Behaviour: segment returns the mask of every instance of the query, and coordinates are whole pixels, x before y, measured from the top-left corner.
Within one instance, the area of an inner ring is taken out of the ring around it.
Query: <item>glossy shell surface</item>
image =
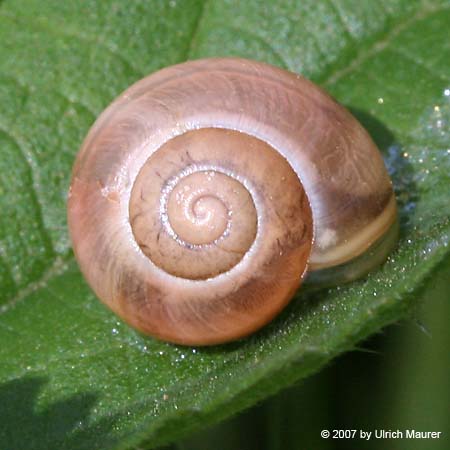
[[[378,150],[366,132],[351,114],[314,84],[295,74],[258,62],[232,58],[193,61],[163,69],[131,86],[103,112],[91,129],[79,153],[74,167],[68,205],[69,226],[76,257],[86,278],[101,300],[126,321],[141,331],[174,342],[197,345],[220,343],[247,335],[271,320],[290,300],[307,272],[330,274],[334,267],[345,267],[378,244],[377,257],[381,262],[393,244],[382,241],[396,225],[396,206],[391,183]]]

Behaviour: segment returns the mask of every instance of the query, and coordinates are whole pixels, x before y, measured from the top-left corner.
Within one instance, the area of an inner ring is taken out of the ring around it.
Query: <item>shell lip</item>
[[[399,232],[399,221],[396,215],[389,227],[383,235],[373,242],[358,256],[350,260],[334,266],[313,270],[309,269],[303,283],[306,287],[310,288],[314,287],[319,288],[332,287],[337,285],[351,282],[360,279],[384,263],[395,248],[398,242]]]
[[[397,220],[397,209],[395,196],[393,192],[386,206],[380,214],[369,224],[358,233],[353,236],[331,250],[322,255],[318,254],[314,255],[314,248],[309,263],[309,270],[313,272],[347,264],[364,254],[390,230]],[[317,238],[314,243],[317,247]]]

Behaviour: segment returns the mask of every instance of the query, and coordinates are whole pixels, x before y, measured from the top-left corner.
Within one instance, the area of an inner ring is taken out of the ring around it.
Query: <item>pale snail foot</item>
[[[94,124],[85,140],[75,163],[68,205],[68,221],[76,257],[87,280],[100,299],[133,327],[158,338],[182,344],[207,345],[225,342],[248,335],[267,323],[289,302],[308,270],[307,280],[334,284],[359,277],[384,261],[395,242],[396,205],[391,183],[378,150],[366,132],[352,116],[318,87],[297,75],[262,63],[236,58],[195,60],[164,69],[136,83],[107,108]]]

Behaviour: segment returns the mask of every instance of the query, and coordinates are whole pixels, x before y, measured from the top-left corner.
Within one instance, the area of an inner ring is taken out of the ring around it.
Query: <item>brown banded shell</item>
[[[86,278],[100,299],[127,322],[142,332],[176,343],[202,345],[225,342],[247,335],[270,321],[290,300],[308,271],[308,278],[329,284],[356,278],[384,260],[395,241],[396,205],[390,180],[376,146],[352,115],[314,84],[297,75],[262,63],[242,59],[224,58],[193,61],[163,69],[134,84],[102,113],[87,136],[75,163],[68,205],[69,226],[76,257]]]

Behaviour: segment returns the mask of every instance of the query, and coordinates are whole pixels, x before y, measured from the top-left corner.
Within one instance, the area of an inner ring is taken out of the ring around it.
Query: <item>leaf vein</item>
[[[331,8],[334,12],[336,16],[342,27],[343,31],[350,43],[355,41],[354,37],[353,37],[350,29],[340,9],[334,0],[328,0],[328,2]]]
[[[55,36],[66,38],[75,38],[82,42],[86,43],[90,49],[95,48],[99,46],[109,54],[121,62],[132,73],[140,78],[143,76],[142,72],[120,53],[114,50],[103,41],[91,37],[77,31],[64,29],[56,23],[49,22],[47,18],[30,16],[32,17],[19,16],[8,12],[1,11],[0,16],[1,16],[19,23],[33,27],[35,30],[51,34]]]
[[[203,0],[199,9],[199,12],[193,26],[190,39],[188,41],[187,46],[183,53],[181,60],[185,61],[186,60],[190,59],[193,49],[194,49],[203,18],[204,18],[208,0]]]
[[[224,24],[222,26],[238,33],[246,35],[251,39],[261,43],[275,58],[278,62],[281,67],[288,69],[289,65],[285,60],[283,56],[276,50],[274,46],[270,43],[263,37],[254,32],[237,27],[232,25]]]
[[[405,48],[398,46],[394,47],[390,47],[389,51],[398,55],[407,61],[425,70],[430,76],[432,78],[436,80],[447,82],[449,81],[449,78],[435,71],[421,59],[408,53],[408,52]]]
[[[404,30],[430,15],[449,8],[434,8],[430,7],[419,11],[413,16],[402,22],[398,23],[386,33],[383,34],[379,39],[372,43],[371,47],[362,52],[357,53],[353,60],[345,67],[337,70],[330,74],[321,84],[325,86],[332,86],[345,76],[357,70],[363,63],[382,51]]]
[[[36,187],[36,183],[39,178],[37,170],[37,165],[31,152],[26,152],[23,148],[25,144],[20,142],[21,138],[16,135],[9,130],[5,128],[0,123],[0,132],[4,134],[14,145],[19,150],[17,153],[23,160],[31,182],[33,189],[30,189],[30,193],[32,201],[36,208],[37,212],[36,216],[38,220],[39,228],[41,234],[44,242],[52,254],[55,254],[53,243],[49,232],[46,227],[43,212],[44,206],[38,195]]]
[[[67,265],[70,259],[67,255],[64,257],[59,257],[55,258],[51,266],[41,274],[40,278],[30,283],[25,287],[21,289],[11,298],[4,304],[0,306],[0,316],[10,310],[23,300],[28,297],[36,291],[46,286],[49,281],[54,277],[61,275],[67,269]]]

